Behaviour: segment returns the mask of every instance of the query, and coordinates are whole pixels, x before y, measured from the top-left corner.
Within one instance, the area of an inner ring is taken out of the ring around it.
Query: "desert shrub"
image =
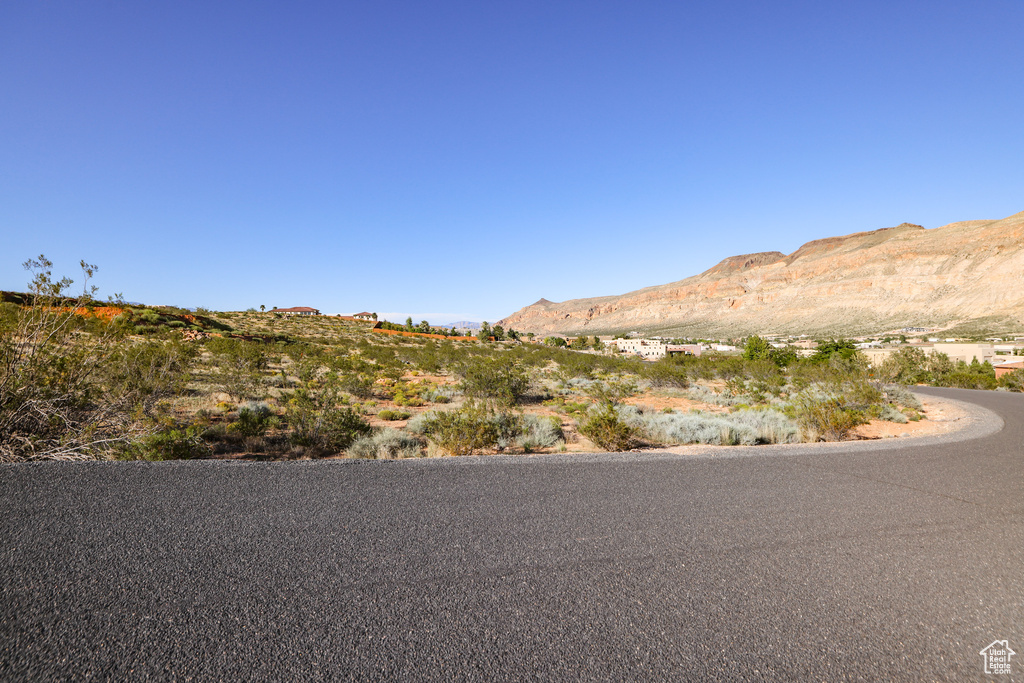
[[[728,391],[720,393],[714,391],[703,385],[698,384],[691,387],[687,392],[687,396],[693,400],[712,405],[729,406],[733,406],[745,403],[753,402],[749,397],[741,395],[736,397]]]
[[[496,437],[495,445],[498,450],[502,450],[518,444],[518,439],[522,434],[524,426],[524,418],[522,414],[505,411],[500,411],[491,414],[489,419],[494,426]]]
[[[229,430],[244,437],[263,437],[269,429],[278,426],[279,420],[268,404],[261,402],[251,402],[240,408],[237,420],[229,425]]]
[[[391,459],[420,457],[422,454],[420,441],[414,437],[402,432],[391,429],[386,429],[372,435],[361,437],[352,443],[347,452],[351,457],[370,459]]]
[[[538,448],[553,447],[559,442],[564,440],[564,435],[561,426],[561,420],[555,416],[541,417],[530,415],[526,415],[523,420],[521,433],[516,440],[516,445],[525,451],[529,452]]]
[[[593,404],[589,401],[585,401],[575,402],[567,400],[564,396],[560,396],[544,401],[543,405],[554,408],[558,412],[571,416],[579,418],[585,417]]]
[[[918,399],[907,387],[897,384],[883,386],[886,399],[890,402],[897,405],[916,410],[921,410],[923,407]]]
[[[940,386],[973,389],[995,389],[998,384],[995,378],[995,371],[989,362],[978,363],[976,359],[970,364],[959,361],[947,371],[942,373],[936,373],[933,384]]]
[[[406,420],[411,417],[411,413],[403,411],[398,411],[389,409],[385,409],[377,412],[377,417],[382,420],[389,421],[397,421]]]
[[[1016,370],[1016,371],[1004,374],[999,380],[998,386],[1007,390],[1016,392],[1020,392],[1024,391],[1024,370]]]
[[[158,461],[190,459],[207,457],[212,454],[212,450],[202,437],[203,428],[195,425],[184,427],[174,427],[147,435],[135,441],[117,455],[119,459]]]
[[[153,417],[162,400],[183,389],[196,354],[193,349],[180,343],[147,342],[133,343],[125,337],[126,327],[76,315],[75,310],[92,305],[95,288],[87,287],[96,267],[81,262],[85,283],[79,297],[66,297],[71,279],[53,280],[50,262],[44,257],[24,263],[33,276],[22,306],[5,306],[0,317],[0,461],[47,459],[85,459],[114,456],[151,431]]]
[[[432,389],[424,394],[424,398],[431,403],[446,404],[451,402],[453,398],[457,395],[457,391],[451,387],[442,386]]]
[[[840,441],[846,439],[855,427],[866,422],[866,418],[862,412],[847,407],[841,398],[812,390],[803,392],[797,396],[793,403],[794,411],[798,421],[804,429],[807,440]]]
[[[205,341],[205,348],[214,355],[215,367],[213,373],[213,381],[234,399],[257,398],[266,390],[261,377],[268,364],[269,357],[261,343],[235,339],[215,337]]]
[[[567,381],[576,378],[591,379],[595,370],[595,361],[597,357],[592,355],[576,353],[564,353],[558,360],[558,367],[555,374],[563,381]]]
[[[529,386],[529,377],[516,360],[507,354],[496,357],[471,359],[463,371],[462,391],[468,396],[506,407],[513,406],[522,398]]]
[[[392,399],[397,406],[416,407],[424,406],[425,402],[418,392],[416,387],[401,383],[392,390]]]
[[[897,408],[890,404],[886,403],[879,406],[878,414],[877,417],[882,420],[897,423],[904,424],[908,422],[908,417]]]
[[[371,397],[373,393],[374,378],[361,374],[352,373],[339,376],[339,388],[343,391],[357,398],[363,399]]]
[[[514,414],[501,412],[495,413],[482,404],[469,402],[458,410],[428,413],[420,424],[414,425],[414,429],[418,428],[443,450],[452,455],[467,455],[476,450],[499,447],[501,441],[508,442],[515,438],[522,429],[520,416]]]
[[[622,419],[615,406],[608,402],[604,402],[591,412],[585,421],[579,425],[579,431],[600,447],[608,451],[621,451],[628,450],[636,444],[639,431],[635,426]]]
[[[289,398],[286,414],[287,421],[292,430],[291,439],[294,444],[310,449],[314,455],[336,452],[346,449],[356,438],[370,433],[372,429],[352,407],[339,407],[340,391],[336,376],[329,374],[316,380],[309,380]]]
[[[631,407],[620,407],[620,416],[639,430],[650,440],[667,444],[696,443],[718,445],[742,445],[792,443],[799,440],[799,427],[783,414],[774,410],[740,410],[730,414],[689,413],[685,414],[646,413]]]
[[[434,412],[424,412],[413,416],[407,423],[405,427],[406,431],[416,434],[425,435],[427,427],[431,424],[434,416]]]
[[[139,319],[150,325],[155,325],[161,323],[161,317],[157,311],[150,309],[143,309],[139,315]]]
[[[753,360],[746,363],[747,372],[750,378],[748,385],[748,390],[759,398],[766,394],[779,395],[782,391],[786,384],[786,379],[775,360]],[[774,347],[772,351],[780,351]]]
[[[869,382],[861,380],[855,380],[846,384],[843,388],[843,396],[846,407],[858,410],[867,410],[872,406],[885,402],[885,396],[883,391],[873,384]]]
[[[660,387],[670,387],[685,388],[689,386],[689,374],[685,366],[666,358],[644,367],[644,377],[650,381],[653,386]]]

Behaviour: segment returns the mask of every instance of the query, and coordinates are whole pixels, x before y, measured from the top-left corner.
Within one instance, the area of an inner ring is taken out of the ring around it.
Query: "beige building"
[[[649,359],[664,358],[667,353],[667,344],[661,341],[641,339],[617,339],[612,341],[621,353],[633,353],[645,359]]]
[[[995,356],[995,348],[990,344],[952,343],[936,343],[932,348],[933,353],[937,352],[946,354],[952,362],[962,361],[969,364],[975,359],[979,363],[992,362]]]
[[[867,348],[858,350],[867,357],[869,364],[873,367],[877,367],[884,363],[887,358],[898,350],[897,348]],[[808,352],[809,355],[814,352]]]
[[[993,362],[996,357],[995,348],[990,344],[954,343],[937,343],[933,344],[912,344],[911,348],[918,348],[927,355],[935,353],[942,353],[948,356],[952,362],[962,361],[968,364],[977,359],[978,363]],[[884,363],[887,358],[901,348],[909,348],[906,346],[894,348],[865,348],[860,350],[868,359],[870,365],[876,367]]]

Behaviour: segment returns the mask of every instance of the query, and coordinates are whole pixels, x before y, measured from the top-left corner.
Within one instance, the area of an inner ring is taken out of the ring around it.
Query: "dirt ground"
[[[644,394],[623,399],[623,403],[643,408],[649,408],[659,411],[665,408],[670,408],[678,412],[688,412],[692,410],[698,410],[710,413],[729,413],[728,407],[705,403],[681,397]]]
[[[855,438],[864,439],[898,438],[928,436],[956,431],[963,423],[963,418],[967,417],[967,413],[955,404],[934,397],[920,397],[924,408],[923,413],[925,417],[921,421],[902,424],[874,420],[853,430]]]

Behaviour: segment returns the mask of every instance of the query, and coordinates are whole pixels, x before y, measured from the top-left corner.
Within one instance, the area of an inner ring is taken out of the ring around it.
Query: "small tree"
[[[477,335],[478,340],[483,341],[488,341],[491,335],[491,331],[490,326],[487,321],[482,321],[480,329]]]
[[[819,342],[815,354],[811,357],[811,361],[817,363],[828,362],[834,358],[838,358],[845,361],[852,360],[857,353],[857,349],[855,345],[852,341],[845,339],[838,338]]]
[[[768,360],[771,355],[772,347],[768,341],[756,335],[749,337],[746,343],[743,354],[743,359],[752,361],[763,360]]]

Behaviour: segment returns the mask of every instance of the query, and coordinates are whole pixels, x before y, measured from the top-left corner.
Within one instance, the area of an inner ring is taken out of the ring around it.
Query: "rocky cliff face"
[[[930,230],[912,224],[808,242],[788,256],[777,251],[730,257],[701,274],[686,279],[617,296],[570,300],[558,304],[543,299],[499,321],[502,326],[542,334],[603,334],[635,330],[650,333],[721,336],[760,333],[855,334],[882,331],[908,326],[943,327],[973,322],[992,329],[1024,329],[1024,215],[1024,211],[1002,220],[958,222]]]

